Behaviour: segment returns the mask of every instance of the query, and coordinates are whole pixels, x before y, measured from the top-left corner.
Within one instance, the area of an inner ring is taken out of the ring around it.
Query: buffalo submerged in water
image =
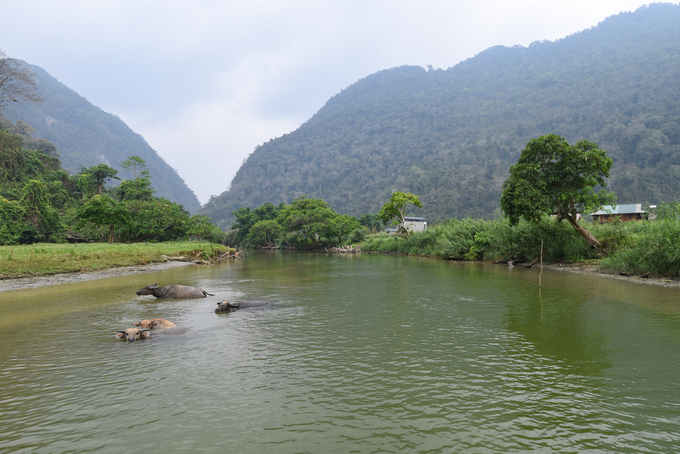
[[[219,312],[232,311],[237,310],[241,308],[258,307],[264,307],[272,305],[269,301],[247,301],[235,302],[223,301],[217,303],[217,308],[214,312]]]
[[[137,295],[152,295],[158,298],[204,298],[209,295],[214,296],[213,294],[210,294],[204,290],[199,288],[189,286],[177,285],[169,285],[162,287],[158,287],[158,284],[150,284],[136,292]]]

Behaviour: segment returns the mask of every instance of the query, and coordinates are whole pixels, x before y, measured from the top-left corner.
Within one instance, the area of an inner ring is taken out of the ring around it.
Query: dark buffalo
[[[152,295],[158,298],[203,298],[209,295],[214,296],[199,288],[180,285],[169,285],[162,287],[158,287],[158,284],[150,284],[136,292],[137,295]]]
[[[233,302],[223,301],[217,303],[217,307],[216,312],[233,311],[241,308],[256,307],[263,307],[272,305],[269,301],[249,301]]]

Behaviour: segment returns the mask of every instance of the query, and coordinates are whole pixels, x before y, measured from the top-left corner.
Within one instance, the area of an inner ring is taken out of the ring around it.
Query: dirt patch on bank
[[[548,265],[544,265],[544,268],[564,272],[570,272],[583,273],[595,275],[602,277],[611,278],[631,282],[652,285],[659,285],[667,287],[676,287],[680,288],[680,280],[674,279],[655,277],[646,277],[631,275],[624,275],[617,273],[608,273],[601,270],[597,265],[587,264],[552,264]]]
[[[133,266],[113,268],[97,271],[48,275],[8,279],[0,280],[0,292],[7,291],[34,288],[86,281],[118,276],[142,273],[149,273],[193,264],[191,262],[179,261],[168,261],[161,263]]]

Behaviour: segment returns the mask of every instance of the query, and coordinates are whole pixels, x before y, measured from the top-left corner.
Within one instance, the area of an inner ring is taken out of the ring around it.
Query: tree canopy
[[[501,198],[501,207],[512,225],[516,225],[521,218],[533,223],[538,223],[544,215],[555,215],[559,221],[566,220],[592,245],[597,248],[601,244],[594,236],[579,224],[577,214],[595,211],[604,205],[613,204],[616,199],[615,193],[603,189],[606,185],[613,162],[598,145],[584,139],[571,146],[563,137],[553,134],[548,134],[529,141],[516,164],[510,167],[510,177],[504,182]]]
[[[182,206],[162,198],[154,197],[150,181],[143,169],[146,162],[140,158],[135,161],[138,166],[137,179],[124,181],[119,187],[104,186],[104,182],[115,176],[116,170],[103,164],[82,170],[80,174],[71,176],[61,168],[59,159],[48,155],[42,151],[25,149],[26,141],[21,137],[0,128],[0,244],[26,244],[38,242],[50,242],[73,241],[79,242],[106,241],[160,241],[193,238],[221,243],[225,238],[225,234],[204,215],[192,216]]]
[[[418,196],[414,194],[397,191],[392,194],[389,202],[386,203],[381,209],[377,216],[377,219],[389,225],[398,225],[398,233],[404,236],[410,236],[410,231],[405,228],[405,220],[408,206],[412,205],[416,207],[422,208],[423,205]]]

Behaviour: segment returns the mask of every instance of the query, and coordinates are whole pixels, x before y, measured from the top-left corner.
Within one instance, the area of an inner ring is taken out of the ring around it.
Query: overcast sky
[[[17,0],[3,2],[0,15],[0,47],[10,56],[39,66],[103,110],[119,116],[177,170],[202,203],[226,190],[239,166],[257,145],[292,131],[318,111],[330,97],[360,79],[378,71],[402,65],[418,65],[446,69],[494,45],[526,45],[538,40],[555,40],[593,26],[609,16],[650,3],[637,0],[390,0],[243,1],[195,0]]]

